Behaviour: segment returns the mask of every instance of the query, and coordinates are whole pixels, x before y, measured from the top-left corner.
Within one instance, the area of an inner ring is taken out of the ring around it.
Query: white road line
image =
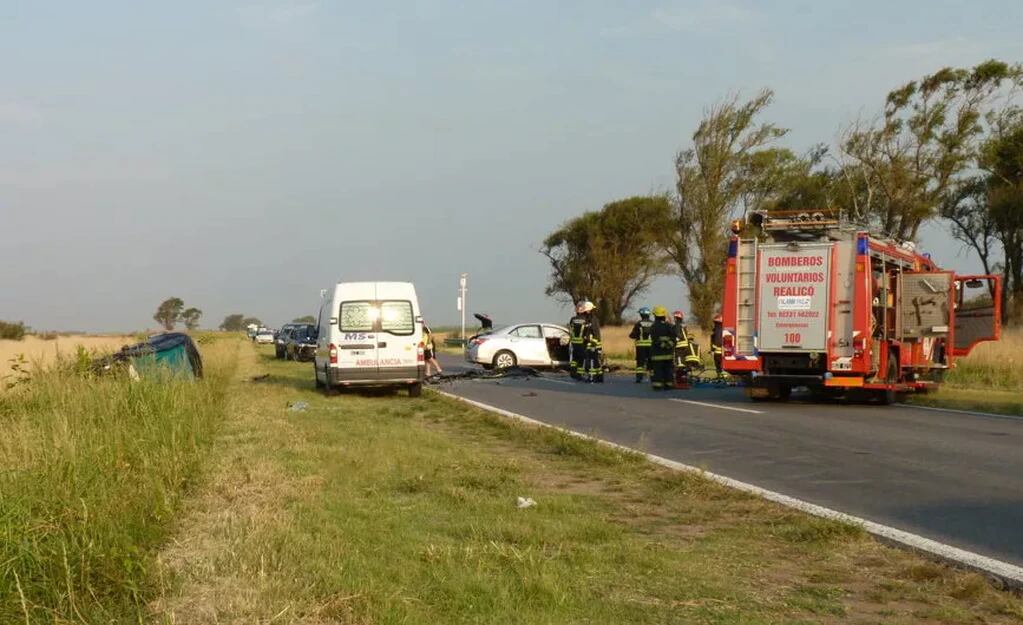
[[[570,385],[574,386],[580,383],[576,382],[571,382],[563,380],[558,380],[549,378],[541,377],[534,378],[529,378],[532,379],[547,382],[565,385]]]
[[[1023,420],[1021,416],[982,412],[937,407],[903,403],[898,403],[897,406],[902,407],[925,410],[957,414],[963,414],[967,415],[1010,420]]]
[[[719,404],[674,398],[668,398],[669,401],[691,404],[702,406],[753,414],[764,414],[764,411],[735,407],[727,406]]]
[[[819,517],[857,525],[882,540],[909,548],[949,563],[995,577],[1008,587],[1023,590],[1023,567],[962,549],[902,530],[821,506],[708,471],[601,439],[546,423],[484,403],[432,388],[439,394],[523,423],[560,430],[570,435],[589,440],[613,448],[640,454],[653,463],[678,471],[697,474],[725,486],[755,495],[791,508]]]

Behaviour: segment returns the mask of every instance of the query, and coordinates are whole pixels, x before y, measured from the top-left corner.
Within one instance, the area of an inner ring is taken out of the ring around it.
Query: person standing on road
[[[722,363],[723,355],[723,322],[721,314],[716,314],[713,319],[713,328],[711,336],[711,350],[713,357],[716,375],[719,379],[723,377],[723,367]]]
[[[635,323],[629,336],[630,339],[634,340],[636,364],[635,371],[635,383],[642,383],[645,374],[649,372],[650,368],[650,358],[651,336],[650,332],[654,322],[650,319],[651,311],[648,307],[643,307],[639,309],[640,320]]]
[[[576,306],[576,314],[569,320],[570,340],[570,374],[572,378],[577,380],[582,378],[583,362],[585,354],[585,334],[588,323],[587,317],[584,313],[584,304],[588,300],[580,300]]]
[[[657,390],[663,390],[674,387],[674,370],[675,347],[678,335],[674,324],[667,320],[667,310],[662,306],[657,306],[653,308],[654,321],[650,333],[651,337],[650,360],[652,389]]]
[[[440,375],[443,371],[436,357],[436,348],[434,336],[432,332],[424,321],[423,326],[423,338],[425,370],[425,375],[427,379],[432,378],[431,369],[431,365],[436,371],[435,375]]]
[[[583,313],[587,323],[584,335],[585,353],[584,351],[583,375],[588,383],[604,383],[602,343],[599,323],[593,312],[595,305],[587,300],[583,302]]]

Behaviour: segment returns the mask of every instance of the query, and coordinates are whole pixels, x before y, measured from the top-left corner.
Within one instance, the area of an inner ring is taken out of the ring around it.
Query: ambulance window
[[[350,301],[341,303],[339,324],[341,332],[369,332],[373,331],[375,311],[371,302],[365,301]]]
[[[414,333],[415,329],[415,323],[412,305],[410,301],[381,301],[380,307],[381,330],[396,335],[410,335]]]

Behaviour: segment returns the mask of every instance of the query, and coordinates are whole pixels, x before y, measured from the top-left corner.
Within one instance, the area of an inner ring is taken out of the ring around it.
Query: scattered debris
[[[517,499],[517,508],[522,509],[533,507],[537,505],[536,501],[531,498],[526,498],[519,496]]]
[[[434,383],[449,382],[460,380],[485,379],[516,378],[521,378],[542,377],[540,372],[536,368],[521,366],[515,366],[502,369],[494,369],[490,370],[478,369],[472,369],[456,373],[434,375],[432,380]]]
[[[534,397],[538,396],[538,393],[530,391],[531,392],[523,393],[522,396],[525,397]]]
[[[287,410],[291,412],[303,412],[307,410],[309,406],[308,402],[304,401],[297,401],[293,402],[288,402],[287,406]]]

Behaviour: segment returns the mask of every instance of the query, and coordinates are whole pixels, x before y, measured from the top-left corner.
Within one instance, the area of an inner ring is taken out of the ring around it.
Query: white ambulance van
[[[422,319],[414,285],[407,282],[345,282],[322,292],[318,323],[317,347],[314,361],[316,385],[329,391],[343,388],[373,386],[405,387],[413,398],[421,394],[425,365],[422,338]]]

